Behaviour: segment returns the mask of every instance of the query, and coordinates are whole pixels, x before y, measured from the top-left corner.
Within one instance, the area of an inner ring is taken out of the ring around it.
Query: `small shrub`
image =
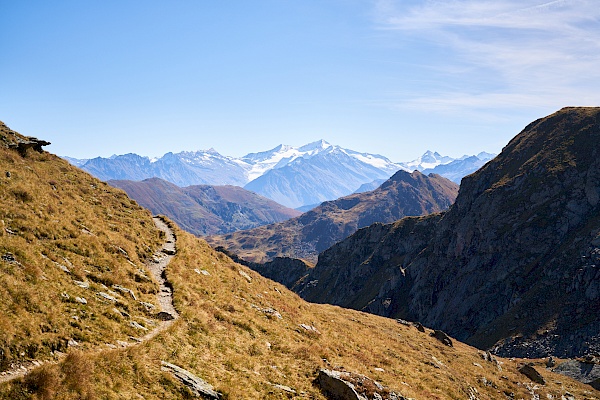
[[[18,201],[25,203],[29,202],[33,200],[33,196],[27,191],[23,189],[13,189],[12,193]]]

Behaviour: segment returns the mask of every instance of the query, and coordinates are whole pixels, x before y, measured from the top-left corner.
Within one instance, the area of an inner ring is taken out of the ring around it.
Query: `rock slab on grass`
[[[186,370],[176,365],[161,360],[161,370],[169,372],[188,388],[197,396],[206,399],[211,399],[218,400],[222,399],[222,395],[213,388],[210,384]]]
[[[434,332],[430,333],[430,335],[449,347],[453,347],[453,343],[449,336],[447,334],[440,330],[434,330]]]
[[[546,384],[545,380],[542,376],[533,366],[526,364],[517,370],[521,373],[526,376],[534,382],[540,384],[544,385]]]
[[[321,369],[315,382],[327,399],[332,400],[406,400],[410,400],[403,396],[388,389],[379,383],[365,376],[348,372],[323,369]]]

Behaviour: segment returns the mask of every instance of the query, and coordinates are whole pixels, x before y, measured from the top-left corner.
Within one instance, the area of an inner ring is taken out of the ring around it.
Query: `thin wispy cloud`
[[[479,0],[429,1],[415,2],[384,0],[376,2],[378,28],[391,33],[392,38],[409,37],[435,49],[444,49],[444,55],[434,61],[442,66],[438,78],[440,82],[454,81],[457,89],[451,92],[441,91],[432,86],[398,101],[398,107],[449,110],[457,108],[492,109],[499,107],[555,108],[564,105],[585,105],[600,104],[600,9],[596,0],[517,1],[509,0],[483,1]],[[471,84],[470,80],[477,80],[478,85]],[[465,72],[457,73],[462,68]]]

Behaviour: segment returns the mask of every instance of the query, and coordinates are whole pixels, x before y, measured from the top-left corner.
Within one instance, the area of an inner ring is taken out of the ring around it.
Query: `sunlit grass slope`
[[[142,333],[126,323],[124,314],[144,325],[147,313],[140,301],[155,302],[156,285],[141,271],[144,261],[157,249],[160,239],[149,213],[127,197],[124,192],[114,189],[47,152],[39,153],[30,148],[23,156],[8,145],[26,139],[0,124],[0,371],[8,369],[13,364],[27,360],[50,358],[52,350],[66,351],[69,344],[84,348],[130,336],[138,336]],[[137,299],[113,288],[115,283],[131,290]],[[116,298],[115,303],[100,297],[98,291]]]

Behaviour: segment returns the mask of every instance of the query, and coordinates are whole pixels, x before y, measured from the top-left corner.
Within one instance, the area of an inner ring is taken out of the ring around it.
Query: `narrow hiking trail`
[[[117,345],[108,343],[104,344],[104,348],[98,348],[90,350],[92,352],[100,352],[120,348],[125,348],[141,344],[153,338],[170,327],[179,316],[173,304],[173,294],[172,287],[166,278],[165,270],[176,253],[176,238],[174,232],[162,218],[155,216],[153,221],[157,228],[165,233],[165,241],[161,249],[155,252],[151,260],[146,263],[146,267],[150,272],[159,285],[159,291],[157,295],[158,304],[160,311],[156,316],[158,320],[157,325],[141,338],[129,338],[134,341],[117,341]],[[0,372],[0,383],[8,382],[26,375],[32,370],[44,364],[55,364],[65,357],[66,353],[60,353],[55,360],[34,360],[15,365],[11,369]]]

